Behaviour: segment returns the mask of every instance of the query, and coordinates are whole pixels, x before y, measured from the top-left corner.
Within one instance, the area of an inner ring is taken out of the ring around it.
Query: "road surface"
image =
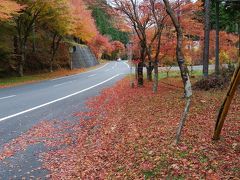
[[[69,119],[73,118],[73,113],[81,111],[84,107],[84,102],[89,98],[97,95],[103,89],[112,85],[129,73],[129,65],[123,61],[121,62],[110,62],[97,69],[76,75],[64,77],[32,84],[3,89],[0,89],[0,146],[2,150],[3,145],[25,132],[38,123],[43,120],[62,119]],[[21,152],[10,158],[8,158],[2,162],[0,160],[0,179],[6,179],[13,178],[20,179],[24,177],[30,178],[31,176],[38,177],[43,177],[47,174],[46,170],[41,169],[31,172],[30,169],[37,169],[41,164],[35,156],[35,154],[45,150],[40,144],[35,146],[31,147],[25,152]]]

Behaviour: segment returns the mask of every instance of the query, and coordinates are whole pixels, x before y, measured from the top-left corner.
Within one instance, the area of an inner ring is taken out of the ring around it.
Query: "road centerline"
[[[88,77],[92,77],[98,75],[96,74],[91,74],[93,75],[89,75]]]
[[[89,73],[103,68],[109,64],[110,63],[106,63],[106,64],[98,68],[88,71],[76,74],[62,77],[57,78],[53,79],[49,80],[51,81],[54,81],[67,78],[77,76],[83,74]]]
[[[46,106],[52,104],[66,99],[79,94],[94,88],[103,84],[121,75],[119,74],[116,75],[101,82],[89,87],[84,89],[68,95],[54,100],[40,105],[34,107],[17,113],[15,114],[10,115],[2,118],[0,118],[0,122],[17,116],[27,113],[32,111]]]
[[[54,85],[53,87],[57,87],[67,84],[72,83],[74,81],[70,81],[66,82]]]

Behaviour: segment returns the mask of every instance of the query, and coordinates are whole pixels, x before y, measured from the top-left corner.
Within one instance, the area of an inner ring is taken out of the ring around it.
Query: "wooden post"
[[[240,58],[239,56],[238,63],[238,64],[234,74],[232,78],[231,83],[228,90],[227,94],[221,107],[219,111],[219,112],[216,123],[213,138],[213,140],[218,140],[220,138],[220,134],[224,123],[224,121],[227,115],[229,108],[231,104],[231,102],[234,96],[234,94],[239,84],[240,80]]]

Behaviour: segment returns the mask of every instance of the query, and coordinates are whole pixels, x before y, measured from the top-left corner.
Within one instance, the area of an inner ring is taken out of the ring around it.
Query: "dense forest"
[[[0,76],[17,75],[22,76],[26,73],[37,73],[47,71],[52,71],[59,68],[69,68],[70,54],[68,49],[76,43],[88,45],[98,59],[107,59],[111,60],[121,57],[127,59],[127,46],[130,41],[130,35],[133,46],[133,59],[139,59],[144,58],[147,67],[153,67],[147,63],[152,62],[151,58],[155,55],[157,57],[159,65],[170,67],[177,64],[175,51],[176,43],[176,34],[172,23],[166,13],[163,5],[155,8],[156,14],[155,22],[145,18],[146,27],[140,28],[141,24],[137,27],[139,31],[144,30],[145,41],[146,49],[150,48],[150,50],[141,55],[141,47],[144,43],[139,37],[139,33],[133,33],[132,24],[126,17],[121,8],[116,5],[117,1],[73,0],[52,0],[48,1],[38,0],[34,1],[22,0],[18,1],[8,0],[1,0],[0,21],[1,26],[0,31]],[[177,1],[172,4],[175,11],[181,11],[179,17],[183,31],[183,43],[185,59],[188,65],[202,64],[204,45],[204,16],[205,12],[202,0],[194,3],[190,1]],[[219,18],[220,32],[220,53],[219,51],[220,64],[236,62],[238,47],[239,15],[238,6],[234,5],[230,2],[220,3],[220,14]],[[216,10],[215,12],[216,1],[212,0],[210,11],[210,24],[209,55],[208,59],[209,63],[214,63],[215,59]],[[146,9],[148,5],[146,1],[140,10],[140,16],[146,17],[150,12]],[[155,28],[154,24],[158,24],[160,28]],[[159,50],[157,38],[159,40]],[[160,31],[156,34],[155,30]]]
[[[52,71],[59,68],[68,68],[70,59],[69,48],[76,43],[88,45],[99,60],[103,57],[110,59],[114,59],[124,52],[124,46],[128,41],[128,32],[116,26],[114,21],[116,14],[111,14],[112,8],[103,1],[97,2],[93,1],[71,0],[55,0],[45,1],[39,0],[33,1],[23,0],[19,1],[5,0],[0,0],[0,22],[1,26],[0,31],[0,72],[1,76],[10,75],[17,75],[22,76],[26,73],[34,73],[46,71]]]

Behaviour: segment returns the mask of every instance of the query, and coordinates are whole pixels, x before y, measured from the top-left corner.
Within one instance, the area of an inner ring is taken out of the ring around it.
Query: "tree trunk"
[[[135,65],[135,79],[138,80],[138,65]]]
[[[177,44],[176,53],[177,59],[181,74],[182,79],[184,86],[184,92],[186,100],[186,105],[184,111],[184,112],[180,121],[178,130],[176,135],[176,139],[175,143],[177,144],[179,142],[181,133],[182,130],[189,110],[190,104],[190,99],[192,95],[191,83],[190,81],[188,69],[186,64],[185,63],[184,56],[182,51],[183,35],[182,29],[180,25],[179,21],[170,5],[169,1],[167,0],[163,0],[166,7],[166,10],[172,21],[177,32]]]
[[[240,58],[239,56],[238,65],[236,69],[232,79],[226,96],[225,97],[224,101],[219,111],[219,112],[216,123],[215,128],[214,134],[213,136],[213,140],[218,140],[220,138],[220,134],[224,123],[224,121],[226,117],[233,98],[236,90],[240,82]]]
[[[238,48],[238,55],[240,59],[240,23],[238,23],[238,33],[239,39],[238,46],[239,50]]]
[[[205,0],[204,11],[205,9],[205,14],[204,31],[204,43],[203,60],[203,73],[204,77],[208,77],[209,61],[209,43],[210,27],[210,0]]]
[[[57,35],[55,32],[53,35],[51,49],[51,55],[49,67],[49,71],[52,72],[53,72],[53,64],[55,53],[55,42]]]
[[[53,72],[53,65],[55,54],[53,51],[51,57],[50,61],[49,72]]]
[[[220,74],[220,70],[219,55],[219,3],[220,2],[216,1],[216,41],[215,56],[215,71],[216,75],[219,75]]]
[[[137,68],[137,74],[138,76],[137,75],[138,81],[138,86],[143,86],[143,62],[139,62]]]
[[[165,6],[166,6],[166,10],[169,15],[170,16],[175,28],[177,32],[177,43],[176,54],[177,60],[180,70],[182,79],[185,89],[185,97],[191,97],[192,95],[191,83],[190,81],[189,74],[187,66],[185,62],[185,59],[182,50],[183,38],[183,34],[182,29],[178,20],[174,13],[174,12],[170,5],[168,0],[164,0]]]
[[[25,42],[21,42],[21,40],[19,40],[20,44],[19,42],[20,45],[18,57],[18,73],[20,77],[23,77],[24,73],[25,56],[26,55],[25,50]]]
[[[36,28],[35,21],[32,26],[32,34],[33,38],[32,47],[32,52],[36,52]]]
[[[56,53],[59,47],[60,42],[62,38],[60,35],[59,37],[57,33],[54,33],[51,47],[51,56],[49,70],[51,72],[53,72],[53,66],[55,58]]]
[[[145,59],[146,47],[145,41],[143,40],[142,39],[141,45],[141,49],[140,56],[141,54],[140,61],[137,66],[137,74],[138,86],[143,86],[143,81],[144,83],[143,78],[143,67]]]
[[[23,72],[23,65],[24,67],[23,63],[24,59],[23,55],[19,58],[21,58],[20,63],[19,61],[18,73],[20,77],[23,77],[24,73]]]
[[[154,76],[153,91],[155,93],[157,93],[158,87],[158,60],[155,60],[154,63]]]
[[[147,79],[148,81],[152,81],[152,75],[153,67],[151,62],[150,61],[147,67],[146,66],[147,70]]]

